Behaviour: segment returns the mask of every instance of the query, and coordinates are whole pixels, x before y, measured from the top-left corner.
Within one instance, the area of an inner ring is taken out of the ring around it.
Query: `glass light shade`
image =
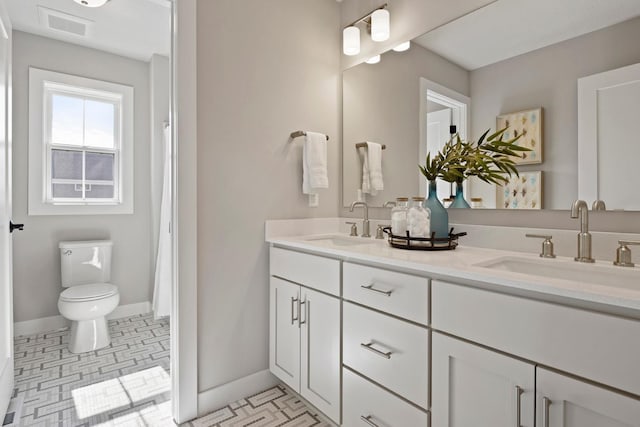
[[[384,9],[377,9],[371,16],[371,37],[373,41],[377,42],[381,42],[387,40],[390,36],[390,15],[388,10]]]
[[[343,53],[348,56],[356,55],[360,53],[360,32],[359,28],[354,26],[350,26],[343,30]]]
[[[87,7],[100,7],[102,6],[110,0],[73,0],[77,3]]]
[[[372,57],[367,60],[366,61],[367,64],[376,64],[380,62],[381,56],[379,55],[377,55]]]
[[[411,44],[410,40],[400,44],[393,48],[394,51],[399,52],[403,52],[409,49]]]

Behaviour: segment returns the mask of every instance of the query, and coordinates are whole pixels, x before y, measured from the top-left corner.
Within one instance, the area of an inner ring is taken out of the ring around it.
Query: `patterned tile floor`
[[[14,398],[23,398],[20,420],[20,426],[64,427],[97,426],[172,426],[170,402],[169,320],[154,320],[150,314],[109,321],[112,340],[110,346],[96,351],[79,354],[71,354],[67,348],[69,332],[65,330],[15,338],[15,385]]]
[[[110,346],[93,352],[72,355],[67,348],[69,332],[65,330],[15,338],[15,381],[14,402],[21,402],[19,426],[40,427],[175,427],[171,417],[169,347],[169,320],[154,320],[150,314],[109,321],[112,341]],[[186,424],[187,427],[328,427],[332,425],[315,410],[308,407],[297,396],[284,386],[278,386],[243,399]]]
[[[312,426],[321,427],[333,426],[327,421],[315,410],[308,407],[293,393],[283,386],[279,385],[250,397],[242,399],[203,417],[189,423],[190,427],[308,427]]]

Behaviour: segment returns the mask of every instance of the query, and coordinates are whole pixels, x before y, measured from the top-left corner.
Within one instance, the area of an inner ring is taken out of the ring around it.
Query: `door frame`
[[[3,31],[2,37],[6,37],[8,45],[6,53],[7,57],[5,85],[6,94],[5,99],[0,99],[0,102],[4,102],[6,125],[4,137],[6,146],[6,165],[5,175],[6,183],[6,198],[8,218],[4,224],[0,224],[0,228],[9,228],[9,221],[12,217],[12,117],[12,28],[11,24],[4,0],[0,0],[0,31]],[[13,392],[14,380],[13,327],[13,293],[12,270],[12,241],[11,234],[7,233],[8,239],[0,244],[6,245],[4,249],[7,253],[8,268],[6,272],[0,272],[0,274],[6,275],[5,279],[9,285],[6,296],[8,302],[8,316],[9,318],[7,336],[11,341],[9,345],[9,362],[7,366],[9,370],[6,372],[0,371],[0,378],[4,379],[7,374],[10,376],[11,389],[8,398],[9,404]],[[3,419],[7,408],[0,407],[0,419]],[[1,389],[0,393],[4,393]]]
[[[419,154],[419,163],[423,162],[427,154],[426,138],[427,128],[427,101],[432,100],[453,109],[457,110],[460,116],[457,130],[463,140],[467,138],[470,127],[470,118],[471,98],[442,85],[421,77],[420,80],[420,89],[419,97],[420,101],[419,112],[419,127],[420,131]],[[427,181],[420,175],[419,184],[419,194],[428,197],[427,190]],[[466,193],[468,183],[465,180],[464,187]]]
[[[172,10],[172,50],[171,61],[172,73],[171,96],[172,150],[172,182],[173,266],[172,306],[170,326],[171,332],[172,415],[176,422],[182,423],[197,417],[198,413],[197,290],[197,70],[197,0],[171,0]]]

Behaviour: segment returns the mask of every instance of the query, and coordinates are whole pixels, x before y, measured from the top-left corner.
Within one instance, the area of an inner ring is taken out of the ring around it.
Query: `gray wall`
[[[417,44],[413,44],[407,52],[388,52],[383,55],[379,64],[360,64],[343,72],[343,143],[343,205],[348,206],[356,199],[357,189],[361,188],[362,178],[362,162],[354,144],[359,142],[370,141],[386,144],[387,148],[383,153],[383,165],[384,189],[375,196],[367,195],[366,200],[371,206],[381,206],[386,202],[402,195],[419,195],[419,172],[417,165],[420,160],[420,77],[425,78],[469,97],[469,72]]]
[[[640,62],[640,17],[620,24],[544,48],[475,70],[470,73],[471,95],[471,123],[472,137],[477,138],[488,128],[495,128],[496,116],[505,113],[540,107],[544,108],[543,145],[543,164],[518,167],[521,171],[544,170],[544,194],[543,207],[553,209],[567,209],[571,201],[577,198],[578,174],[577,154],[578,150],[577,101],[577,80],[582,77]]]
[[[149,162],[149,98],[149,64],[94,50],[16,31],[13,35],[13,220],[26,223],[24,230],[13,237],[14,318],[16,322],[49,316],[58,315],[57,300],[61,291],[58,241],[65,240],[112,239],[114,243],[112,282],[120,287],[121,305],[151,300],[151,240],[149,190],[150,175]],[[27,216],[28,120],[28,70],[30,66],[133,86],[135,94],[135,151],[135,195],[133,215]]]
[[[341,97],[340,56],[341,31],[339,5],[333,0],[273,0],[268,2],[243,0],[198,1],[198,301],[198,328],[199,390],[203,391],[268,368],[268,248],[264,241],[264,221],[269,219],[336,216],[340,191],[340,101]],[[291,141],[288,134],[298,129],[316,131],[328,134],[329,189],[320,192],[320,207],[309,208],[306,196],[301,193],[302,139]]]

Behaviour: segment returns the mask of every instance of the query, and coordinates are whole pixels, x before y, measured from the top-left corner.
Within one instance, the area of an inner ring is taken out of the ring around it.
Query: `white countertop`
[[[481,287],[496,291],[620,315],[640,318],[640,279],[637,289],[598,285],[485,268],[477,265],[489,261],[505,257],[515,257],[553,263],[557,265],[569,263],[573,266],[577,265],[572,258],[560,257],[543,261],[535,254],[482,248],[460,245],[455,250],[445,251],[420,251],[399,249],[390,247],[386,240],[378,240],[371,243],[349,246],[337,245],[328,240],[315,241],[309,239],[316,239],[325,236],[335,236],[339,233],[322,234],[301,236],[272,237],[268,235],[266,241],[273,245],[361,263],[370,264],[427,276],[434,279],[447,280],[458,283]],[[623,267],[611,267],[611,262],[599,261],[584,268],[597,268],[611,274],[611,282],[615,284],[616,274],[628,274],[632,271],[622,272]],[[640,278],[640,269],[636,266],[633,271],[637,271]],[[345,233],[339,236],[348,237]],[[362,239],[357,236],[351,239]]]

